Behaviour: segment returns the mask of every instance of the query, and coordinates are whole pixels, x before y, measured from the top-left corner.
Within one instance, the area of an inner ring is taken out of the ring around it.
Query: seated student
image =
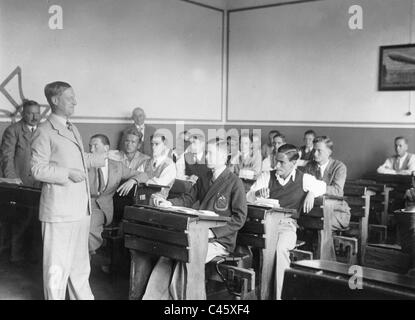
[[[186,152],[181,155],[178,159],[176,163],[177,174],[176,177],[178,179],[188,181],[194,184],[201,175],[205,175],[209,169],[206,164],[205,155],[205,137],[200,134],[191,134],[189,138],[190,144]]]
[[[313,160],[314,150],[313,148],[314,144],[314,140],[316,136],[315,132],[312,130],[307,130],[304,134],[304,140],[303,138],[305,145],[301,147],[300,148],[300,158],[297,164],[297,166],[305,166],[309,161]]]
[[[89,182],[90,186],[92,212],[91,216],[89,240],[89,249],[90,253],[94,253],[103,243],[102,233],[104,225],[108,225],[112,223],[114,210],[113,201],[113,197],[116,191],[122,196],[127,194],[137,182],[138,177],[140,173],[136,170],[130,169],[121,162],[107,159],[104,167],[98,168],[92,168],[88,169]],[[102,134],[96,134],[90,138],[90,152],[94,154],[103,154],[109,151],[110,147],[110,143],[108,137]],[[120,182],[125,180],[127,181],[120,186]]]
[[[232,217],[225,226],[213,228],[209,231],[209,240],[207,254],[205,261],[206,263],[210,261],[215,257],[219,255],[227,255],[235,249],[237,232],[244,225],[247,214],[247,206],[244,188],[240,179],[226,168],[227,150],[227,144],[224,140],[218,139],[213,139],[208,142],[206,160],[210,170],[200,177],[189,192],[184,194],[180,197],[168,201],[155,197],[154,202],[156,206],[169,206],[173,205],[180,206],[192,207],[195,202],[200,201],[200,210],[208,210],[216,212],[218,215]],[[176,280],[171,280],[180,278],[180,263],[175,264],[173,276],[170,273],[172,261],[166,258],[160,258],[153,270],[149,279],[143,299],[160,299],[167,298],[164,294],[170,295],[169,291],[172,292],[180,292],[180,282],[184,279]],[[183,298],[181,293],[175,297],[175,299]]]
[[[253,136],[248,134],[244,134],[240,136],[240,150],[238,153],[237,161],[228,165],[229,169],[241,178],[252,179],[256,179],[261,172],[261,164],[262,166],[261,156],[259,152],[254,152],[253,147]]]
[[[270,172],[263,172],[247,194],[247,201],[254,202],[259,197],[278,199],[281,207],[297,210],[296,214],[289,216],[282,214],[278,222],[278,238],[276,248],[276,281],[274,289],[276,299],[280,300],[285,270],[290,266],[290,250],[294,249],[297,237],[296,233],[297,229],[297,225],[296,221],[303,210],[306,214],[313,208],[314,202],[314,198],[323,195],[326,191],[326,185],[323,181],[319,181],[314,177],[308,174],[305,174],[296,169],[296,162],[299,157],[299,153],[296,147],[290,144],[285,144],[279,148],[275,155],[275,169]]]
[[[261,149],[262,161],[271,155],[274,148],[273,139],[275,135],[279,135],[281,133],[277,130],[271,130],[268,134],[268,139],[267,143],[263,144]]]
[[[327,185],[326,195],[344,196],[344,187],[347,175],[347,167],[341,161],[333,159],[331,157],[333,150],[334,144],[330,138],[325,136],[315,137],[314,144],[314,159],[308,163],[304,169],[305,173],[311,174],[319,180],[324,181]],[[349,225],[350,219],[350,209],[346,201],[342,201],[339,205],[335,207],[331,217],[323,217],[330,220],[326,223],[332,227],[328,231],[327,229],[323,239],[321,239],[323,246],[320,259],[327,260],[336,261],[336,256],[332,237],[332,233],[337,230],[345,228]]]
[[[176,166],[169,154],[170,149],[166,145],[167,141],[165,136],[162,134],[157,132],[151,137],[152,155],[151,159],[146,159],[138,169],[141,172],[138,179],[139,183],[153,184],[167,186],[169,187],[163,188],[159,194],[162,198],[167,198],[170,189],[175,181],[176,175]]]
[[[277,151],[279,147],[286,144],[286,140],[284,135],[280,133],[274,135],[272,143],[273,143],[273,154],[270,155],[262,161],[262,171],[264,172],[273,170],[275,167],[275,163],[273,163],[274,156]]]
[[[378,173],[383,174],[390,174],[411,175],[414,170],[415,172],[415,155],[407,152],[408,148],[408,140],[404,137],[400,136],[395,138],[395,150],[396,154],[385,161],[377,170]]]
[[[136,170],[141,167],[145,160],[151,159],[148,155],[141,153],[139,150],[142,144],[141,139],[142,136],[140,132],[132,128],[131,129],[125,130],[123,134],[122,141],[122,149],[120,153],[120,161],[126,166],[131,169]]]

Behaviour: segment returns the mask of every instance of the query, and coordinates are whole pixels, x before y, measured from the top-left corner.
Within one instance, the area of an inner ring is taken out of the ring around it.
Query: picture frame
[[[378,89],[380,91],[411,90],[415,90],[415,44],[404,44],[398,45],[381,46],[379,54],[379,66]]]

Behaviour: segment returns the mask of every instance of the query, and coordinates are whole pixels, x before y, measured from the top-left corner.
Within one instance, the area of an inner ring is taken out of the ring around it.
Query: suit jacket
[[[32,176],[43,183],[40,201],[39,214],[39,219],[44,222],[60,222],[79,221],[91,212],[90,194],[87,168],[92,167],[101,167],[105,165],[105,155],[100,155],[84,153],[83,145],[81,137],[77,128],[73,125],[73,133],[69,130],[59,121],[58,116],[51,114],[47,120],[39,126],[35,133],[31,147],[32,152],[31,167]],[[72,182],[68,176],[69,168],[79,169],[85,173],[86,177],[84,181],[77,183]]]
[[[140,173],[135,170],[131,169],[126,166],[121,162],[115,161],[110,159],[108,162],[108,179],[107,183],[103,192],[91,201],[95,201],[99,209],[104,213],[106,220],[106,225],[112,224],[114,208],[113,201],[113,197],[115,193],[121,182],[128,179],[133,178],[137,181]],[[96,177],[94,168],[90,168],[88,171],[89,176],[90,188],[91,191],[97,189],[97,186],[93,186],[96,180]]]
[[[331,195],[339,196],[343,196],[344,192],[344,187],[347,175],[347,168],[344,163],[338,160],[332,159],[330,158],[322,179],[327,185],[326,194]],[[308,163],[305,168],[305,173],[308,173],[317,177],[319,176],[319,168],[317,163],[313,160]]]
[[[247,215],[247,207],[245,191],[241,180],[236,175],[231,173],[227,167],[218,178],[209,186],[212,176],[212,171],[203,176],[200,176],[189,192],[182,195],[181,197],[169,200],[175,205],[190,207],[197,201],[200,201],[200,210],[210,210],[222,216],[227,216],[232,219],[224,226],[211,229],[215,236],[215,240],[224,246],[230,252],[234,251],[236,240],[238,230],[244,225]]]
[[[153,127],[147,124],[145,124],[145,130],[144,134],[145,134],[143,142],[139,150],[140,152],[145,154],[151,157],[152,156],[151,139],[150,141],[151,136],[155,133],[156,129]],[[123,130],[123,133],[129,130],[133,129],[137,130],[137,127],[134,125],[136,124],[132,124],[127,127],[127,128]]]
[[[30,170],[30,165],[31,153],[30,146],[34,133],[31,132],[24,121],[20,120],[19,122],[13,124],[6,128],[4,132],[0,149],[0,158],[1,170],[5,178],[20,178],[25,186],[34,187],[40,187],[40,183],[34,180]]]

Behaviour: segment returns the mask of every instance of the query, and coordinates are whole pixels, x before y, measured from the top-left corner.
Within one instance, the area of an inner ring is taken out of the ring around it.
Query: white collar
[[[408,152],[407,152],[401,157],[400,158],[397,154],[396,158],[400,160],[404,160],[408,155]]]
[[[138,128],[136,129],[140,129],[144,130],[145,128],[145,124],[141,125],[141,126],[136,124],[134,125]]]
[[[168,151],[167,149],[165,153],[160,156],[156,158],[153,157],[152,160],[152,164],[156,163],[156,167],[157,167],[162,163],[164,162],[167,157],[168,153]]]
[[[61,124],[65,127],[67,126],[66,122],[70,120],[66,118],[61,116],[54,113],[52,113],[53,117]]]
[[[218,169],[214,170],[212,170],[213,175],[213,179],[216,180],[223,172],[226,168],[226,165],[224,165]]]
[[[27,125],[29,124],[26,125],[29,130],[32,131],[32,127],[35,131],[37,128],[37,126]]]
[[[292,181],[295,181],[296,173],[296,168],[293,168],[293,169],[289,175],[288,175],[286,179],[284,179],[277,174],[275,173],[276,178],[279,183],[283,186],[287,184],[291,178]]]

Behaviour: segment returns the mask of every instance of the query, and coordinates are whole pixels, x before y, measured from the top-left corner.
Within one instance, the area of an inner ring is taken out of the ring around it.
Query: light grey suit
[[[89,284],[90,268],[88,246],[91,206],[87,167],[100,167],[105,165],[105,155],[84,154],[82,139],[77,129],[74,125],[71,132],[64,124],[66,120],[53,114],[45,122],[40,125],[34,136],[31,149],[32,149],[31,171],[35,179],[43,182],[39,212],[39,218],[42,223],[43,251],[43,267],[44,289],[46,299],[65,299],[66,288],[68,283],[69,294],[71,299],[94,299]],[[70,167],[84,172],[86,177],[84,181],[77,183],[72,182],[68,177]]]

